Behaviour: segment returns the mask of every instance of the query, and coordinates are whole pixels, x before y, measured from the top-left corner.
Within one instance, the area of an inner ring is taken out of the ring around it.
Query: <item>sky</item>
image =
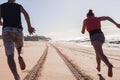
[[[76,39],[84,36],[85,35],[81,34],[81,30],[83,21],[86,17],[86,15],[89,9],[92,9],[96,16],[108,16],[112,18],[117,22],[120,23],[120,9],[119,11],[120,4],[120,0],[28,0],[16,0],[16,2],[22,5],[26,10],[29,14],[32,26],[36,29],[36,33],[33,35],[45,36],[50,37],[54,39]],[[105,34],[114,34],[115,30],[119,33],[119,31],[114,25],[109,22],[106,21],[102,23],[102,27],[104,28]],[[29,35],[27,31],[27,26],[24,18],[22,14],[22,24],[24,28],[23,33],[24,31],[24,35]],[[8,0],[0,0],[0,4],[1,4],[7,1]],[[87,34],[88,33],[84,34],[87,35]]]

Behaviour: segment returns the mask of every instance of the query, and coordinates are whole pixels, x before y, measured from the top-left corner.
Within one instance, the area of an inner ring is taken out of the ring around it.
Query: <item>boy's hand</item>
[[[28,30],[30,35],[34,35],[32,34],[35,33],[35,29],[33,27],[29,27]]]

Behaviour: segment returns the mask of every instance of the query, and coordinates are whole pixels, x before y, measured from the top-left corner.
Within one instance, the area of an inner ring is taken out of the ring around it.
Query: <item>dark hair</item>
[[[88,13],[87,12],[87,17],[90,16],[94,16],[94,14],[92,10],[90,9]]]

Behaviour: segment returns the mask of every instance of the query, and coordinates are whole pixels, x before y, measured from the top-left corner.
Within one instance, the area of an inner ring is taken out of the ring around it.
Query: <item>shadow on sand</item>
[[[105,79],[101,74],[97,74],[99,78],[99,80],[105,80]]]

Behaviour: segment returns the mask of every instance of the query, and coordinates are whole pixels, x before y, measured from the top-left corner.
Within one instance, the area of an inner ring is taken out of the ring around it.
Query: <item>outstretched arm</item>
[[[30,18],[28,14],[25,9],[21,6],[21,12],[22,12],[24,16],[28,26],[28,30],[30,35],[34,33],[35,31],[35,30],[31,25]]]
[[[85,32],[85,22],[84,20],[83,25],[81,32],[83,35]]]
[[[102,17],[98,17],[102,20],[101,21],[107,20],[111,22],[117,26],[119,29],[120,27],[120,25],[111,18],[109,17],[104,16]]]
[[[1,20],[1,5],[0,7],[0,26],[4,25],[3,24]]]

